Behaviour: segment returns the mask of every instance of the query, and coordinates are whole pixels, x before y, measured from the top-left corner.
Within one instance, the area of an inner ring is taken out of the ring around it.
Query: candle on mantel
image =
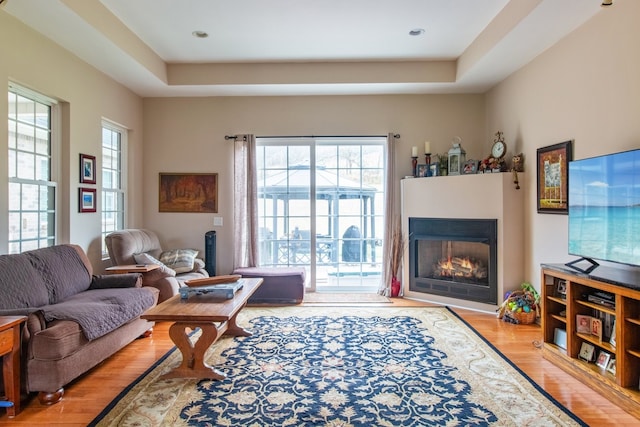
[[[426,154],[430,154],[431,152],[431,145],[430,141],[426,141],[424,144],[425,155]]]
[[[413,157],[417,157],[418,155],[418,150],[417,146],[413,146],[412,148],[412,152],[411,156]]]

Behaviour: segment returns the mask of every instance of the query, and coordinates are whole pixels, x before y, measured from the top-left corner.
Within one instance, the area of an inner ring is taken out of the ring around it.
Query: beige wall
[[[613,6],[605,9],[591,20],[522,69],[501,83],[487,94],[487,139],[497,130],[503,130],[509,147],[509,157],[516,152],[524,151],[526,170],[531,172],[522,191],[526,191],[525,204],[525,258],[527,262],[525,276],[539,287],[539,264],[545,262],[565,262],[576,258],[568,255],[567,234],[567,215],[537,214],[536,209],[535,157],[537,148],[574,139],[574,159],[637,148],[640,143],[640,27],[637,22],[640,11],[640,2],[633,0],[616,0]]]
[[[106,118],[130,129],[129,144],[130,171],[127,188],[133,201],[128,206],[130,214],[129,224],[140,224],[142,216],[141,204],[136,202],[142,198],[141,182],[143,174],[142,149],[142,99],[42,36],[28,28],[5,12],[0,11],[0,66],[0,82],[12,81],[60,101],[64,132],[60,151],[61,161],[59,174],[58,203],[59,243],[73,242],[81,245],[88,253],[94,265],[99,267],[101,255],[100,236],[101,229],[100,202],[98,197],[98,213],[78,213],[79,163],[79,153],[97,156],[97,170],[101,168],[101,119]],[[0,158],[5,160],[0,162],[0,253],[7,253],[7,194],[7,137],[0,139]],[[8,118],[7,101],[0,103],[0,117]],[[0,120],[0,135],[7,135],[7,119]],[[101,175],[97,173],[97,186],[87,186],[98,188],[101,184]]]
[[[252,133],[258,136],[295,135],[385,135],[389,132],[402,134],[398,146],[398,193],[400,178],[411,173],[411,147],[416,145],[423,163],[424,140],[431,140],[433,152],[446,152],[451,146],[451,139],[457,135],[461,136],[469,158],[480,158],[485,150],[480,136],[485,132],[484,95],[444,95],[415,96],[347,96],[279,97],[181,98],[145,99],[144,104],[145,141],[144,224],[162,235],[165,245],[184,245],[198,249],[204,248],[204,232],[216,229],[218,241],[218,274],[228,274],[233,268],[232,249],[232,162],[233,158],[232,143],[224,140],[224,136],[239,133]],[[158,176],[159,172],[214,172],[219,174],[219,216],[223,216],[224,226],[213,228],[213,214],[192,214],[158,213]],[[415,195],[424,198],[426,203],[428,195]]]

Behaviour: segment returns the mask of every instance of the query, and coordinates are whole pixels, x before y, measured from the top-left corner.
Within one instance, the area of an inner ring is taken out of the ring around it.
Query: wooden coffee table
[[[225,374],[204,362],[205,354],[208,349],[221,335],[242,336],[248,336],[252,334],[236,324],[236,316],[246,304],[249,298],[263,282],[263,278],[243,278],[243,288],[237,291],[233,299],[221,299],[206,295],[194,295],[187,299],[181,299],[180,295],[176,295],[147,311],[141,318],[153,321],[169,321],[176,322],[169,328],[169,334],[172,340],[181,352],[183,358],[180,366],[166,374],[161,378],[191,378],[220,380],[226,378]],[[199,327],[202,332],[196,343],[192,344],[186,329],[194,330]]]

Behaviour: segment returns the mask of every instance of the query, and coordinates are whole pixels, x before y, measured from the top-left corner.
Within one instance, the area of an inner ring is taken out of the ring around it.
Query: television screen
[[[569,162],[568,186],[569,190],[569,254],[589,259],[596,259],[632,265],[640,265],[640,149]]]

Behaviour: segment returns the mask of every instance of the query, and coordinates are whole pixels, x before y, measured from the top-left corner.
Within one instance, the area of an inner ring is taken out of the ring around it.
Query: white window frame
[[[106,130],[119,134],[120,139],[119,156],[120,163],[118,169],[116,169],[120,179],[117,188],[109,187],[105,187],[106,181],[103,175],[108,171],[114,170],[105,161],[104,148],[103,141],[101,141],[101,176],[100,174],[102,195],[101,230],[102,252],[103,258],[108,258],[108,253],[105,242],[105,236],[111,232],[127,228],[127,194],[126,190],[127,174],[126,176],[127,165],[128,129],[114,122],[104,119],[102,119],[101,134]],[[108,206],[106,202],[106,196],[110,193],[115,193],[122,199],[122,210],[107,210]],[[105,214],[108,212],[115,212],[121,216],[121,224],[115,226],[107,230],[105,227]]]
[[[46,227],[53,229],[53,235],[50,241],[47,236],[43,239],[39,231],[36,238],[22,238],[9,240],[9,231],[7,227],[7,253],[13,253],[22,252],[33,247],[23,248],[29,242],[37,241],[38,248],[57,244],[59,233],[59,203],[60,196],[58,187],[60,166],[60,133],[61,125],[59,105],[56,100],[9,81],[8,88],[8,93],[13,93],[19,96],[30,99],[38,103],[46,105],[50,108],[49,119],[49,133],[50,143],[48,155],[49,159],[49,180],[27,179],[9,176],[10,167],[7,171],[8,184],[27,184],[53,188],[54,194],[53,209],[37,210],[38,213],[53,212],[53,222],[52,227]],[[9,133],[7,139],[7,155],[10,150]],[[8,211],[8,215],[12,212],[24,212],[21,206],[18,210]],[[12,244],[18,244],[18,251],[11,249]],[[10,188],[7,188],[7,197],[11,198]],[[41,245],[43,241],[48,242],[46,246]],[[10,224],[7,217],[7,226]],[[11,119],[7,118],[9,123]]]

